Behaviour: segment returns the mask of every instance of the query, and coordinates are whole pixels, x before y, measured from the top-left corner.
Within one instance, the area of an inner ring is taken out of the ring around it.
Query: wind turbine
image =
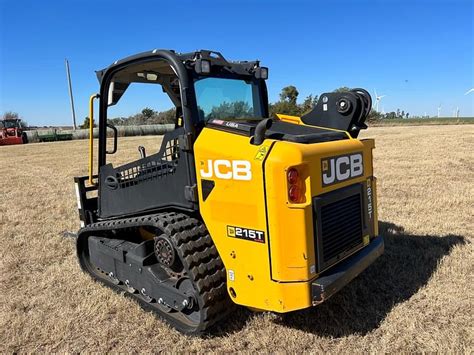
[[[440,118],[440,112],[442,107],[440,103],[437,109],[438,113],[437,112],[437,117]]]
[[[379,95],[381,96],[377,95],[377,93],[375,89],[374,88],[375,96],[376,102],[375,100],[376,107],[376,111],[379,112],[379,104],[382,98],[386,96],[387,95]]]
[[[471,89],[467,91],[464,95],[468,95],[469,94],[472,92],[474,92],[474,88],[471,88]]]
[[[459,107],[457,107],[453,109],[453,117],[458,118],[459,118]]]

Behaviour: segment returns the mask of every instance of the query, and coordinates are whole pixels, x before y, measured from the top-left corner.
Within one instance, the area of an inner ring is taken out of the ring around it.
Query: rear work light
[[[266,67],[259,67],[257,68],[256,69],[254,75],[257,79],[261,79],[266,80],[268,79],[268,68]]]
[[[195,65],[195,69],[196,73],[201,74],[209,74],[211,70],[211,65],[210,61],[202,59],[197,59]]]
[[[292,167],[287,170],[287,174],[288,194],[288,199],[290,203],[305,203],[304,185],[304,181],[301,177],[300,173],[296,168]]]

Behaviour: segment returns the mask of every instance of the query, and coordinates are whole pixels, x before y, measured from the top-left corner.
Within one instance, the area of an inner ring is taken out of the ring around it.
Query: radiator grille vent
[[[356,194],[328,204],[321,207],[320,224],[321,222],[321,234],[322,258],[325,267],[329,266],[337,261],[346,255],[355,248],[363,243],[362,233],[361,194]]]

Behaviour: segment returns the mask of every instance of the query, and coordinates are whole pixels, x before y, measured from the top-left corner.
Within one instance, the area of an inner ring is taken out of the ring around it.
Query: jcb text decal
[[[363,165],[363,157],[362,153],[353,153],[355,154],[337,156],[335,157],[325,158],[321,160],[322,172],[322,183],[324,187],[363,175],[364,170]]]
[[[208,160],[205,162],[201,160],[201,165],[200,174],[202,178],[211,178],[215,176],[216,178],[230,180],[228,179],[238,180],[242,180],[247,181],[252,179],[251,162],[244,160]]]

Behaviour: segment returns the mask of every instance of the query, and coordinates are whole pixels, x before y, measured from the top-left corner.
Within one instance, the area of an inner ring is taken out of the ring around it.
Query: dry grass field
[[[301,352],[305,351],[358,352],[437,351],[443,352],[474,353],[474,246],[474,125],[451,126],[376,127],[364,132],[363,137],[376,137],[375,165],[378,182],[380,230],[386,241],[386,252],[379,260],[338,294],[319,307],[282,316],[269,313],[252,313],[244,309],[239,310],[209,336],[204,338],[182,336],[149,313],[144,312],[135,302],[96,283],[80,271],[75,255],[74,240],[62,237],[63,231],[74,231],[79,227],[72,176],[87,174],[87,141],[76,141],[0,147],[0,352],[55,352],[104,351],[125,352],[226,351]],[[160,137],[134,137],[123,139],[124,156],[139,157],[136,147],[140,144],[158,149]]]

